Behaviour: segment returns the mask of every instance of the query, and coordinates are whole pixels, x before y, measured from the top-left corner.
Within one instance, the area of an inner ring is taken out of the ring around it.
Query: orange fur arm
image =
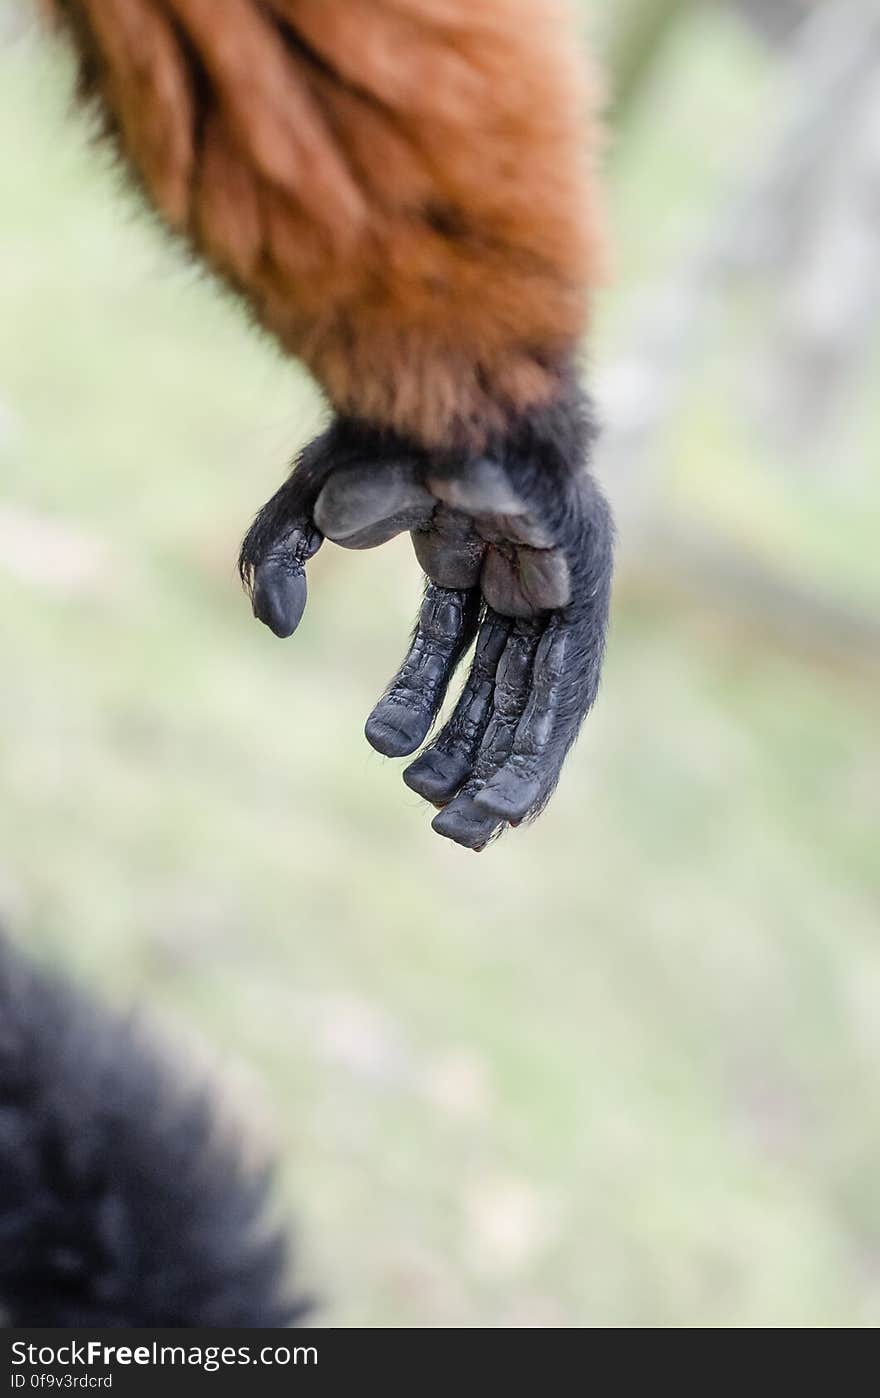
[[[156,208],[244,297],[285,349],[305,360],[338,411],[415,438],[426,446],[476,446],[511,417],[554,400],[584,326],[589,292],[601,273],[600,213],[592,168],[598,122],[567,0],[50,0],[78,43],[86,88],[98,98],[123,151]]]

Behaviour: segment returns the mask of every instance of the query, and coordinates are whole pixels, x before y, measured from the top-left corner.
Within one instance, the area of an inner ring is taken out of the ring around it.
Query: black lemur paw
[[[403,774],[407,785],[441,809],[432,824],[437,833],[478,851],[501,829],[538,815],[553,792],[567,753],[597,695],[607,626],[612,572],[613,527],[608,506],[587,468],[592,431],[581,395],[572,387],[564,399],[521,420],[477,457],[434,453],[350,420],[340,419],[305,450],[293,474],[258,515],[243,544],[240,565],[257,616],[281,637],[293,634],[306,603],[305,566],[325,537],[347,548],[371,549],[407,529],[428,582],[409,653],[366,723],[366,737],[379,752],[397,757],[410,755],[427,739],[453,675],[474,640],[476,647],[463,691],[448,722]]]

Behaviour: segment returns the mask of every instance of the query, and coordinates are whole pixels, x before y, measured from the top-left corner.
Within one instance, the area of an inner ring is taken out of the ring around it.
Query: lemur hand
[[[403,774],[408,786],[441,809],[432,822],[437,833],[478,851],[502,828],[538,815],[552,794],[565,758],[597,693],[609,609],[613,531],[608,507],[585,465],[590,436],[579,403],[570,401],[534,415],[479,457],[441,457],[341,418],[305,450],[292,476],[260,512],[242,546],[240,565],[256,614],[277,636],[290,636],[302,617],[307,595],[305,566],[325,537],[347,548],[371,549],[407,529],[428,581],[413,640],[401,667],[367,721],[365,734],[373,747],[387,756],[409,756],[426,740],[456,668],[476,638],[470,671],[451,718]]]

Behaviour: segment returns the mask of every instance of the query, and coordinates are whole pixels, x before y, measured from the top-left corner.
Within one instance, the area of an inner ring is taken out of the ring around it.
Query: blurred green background
[[[256,1140],[274,1143],[282,1158],[282,1208],[297,1220],[303,1277],[325,1297],[323,1321],[335,1325],[693,1327],[873,1326],[880,1322],[880,986],[877,657],[880,396],[877,392],[880,156],[875,5],[649,4],[590,7],[620,85],[608,161],[618,265],[600,305],[590,373],[609,426],[599,463],[622,522],[621,567],[604,691],[546,817],[475,858],[431,834],[428,811],[362,739],[362,721],[400,659],[421,581],[406,541],[362,557],[326,547],[311,566],[310,609],[294,642],[282,645],[252,621],[233,569],[240,533],[323,413],[315,391],[154,228],[70,108],[70,69],[13,0],[0,0],[0,919],[39,955],[121,1002],[146,1004],[199,1064],[205,1051]],[[832,39],[856,67],[829,74]]]

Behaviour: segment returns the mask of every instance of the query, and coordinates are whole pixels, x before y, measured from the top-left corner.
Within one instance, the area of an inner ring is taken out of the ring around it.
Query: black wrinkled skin
[[[597,696],[607,628],[613,566],[613,525],[607,504],[587,467],[593,433],[585,401],[572,379],[560,401],[517,421],[478,458],[427,452],[399,437],[340,418],[306,449],[289,479],[258,515],[243,544],[239,566],[257,614],[279,637],[295,631],[305,604],[305,564],[326,536],[346,547],[371,548],[408,529],[427,578],[426,594],[407,657],[366,723],[366,737],[379,752],[396,757],[411,755],[427,739],[458,664],[476,639],[472,668],[450,720],[403,774],[409,787],[440,808],[432,828],[467,848],[479,850],[504,828],[539,815],[556,786],[566,756]]]
[[[0,1313],[5,1324],[23,1327],[275,1327],[297,1324],[307,1309],[287,1294],[288,1258],[285,1239],[266,1228],[267,1174],[247,1172],[229,1141],[220,1136],[209,1096],[184,1092],[172,1081],[148,1044],[133,1028],[30,965],[0,938]]]

